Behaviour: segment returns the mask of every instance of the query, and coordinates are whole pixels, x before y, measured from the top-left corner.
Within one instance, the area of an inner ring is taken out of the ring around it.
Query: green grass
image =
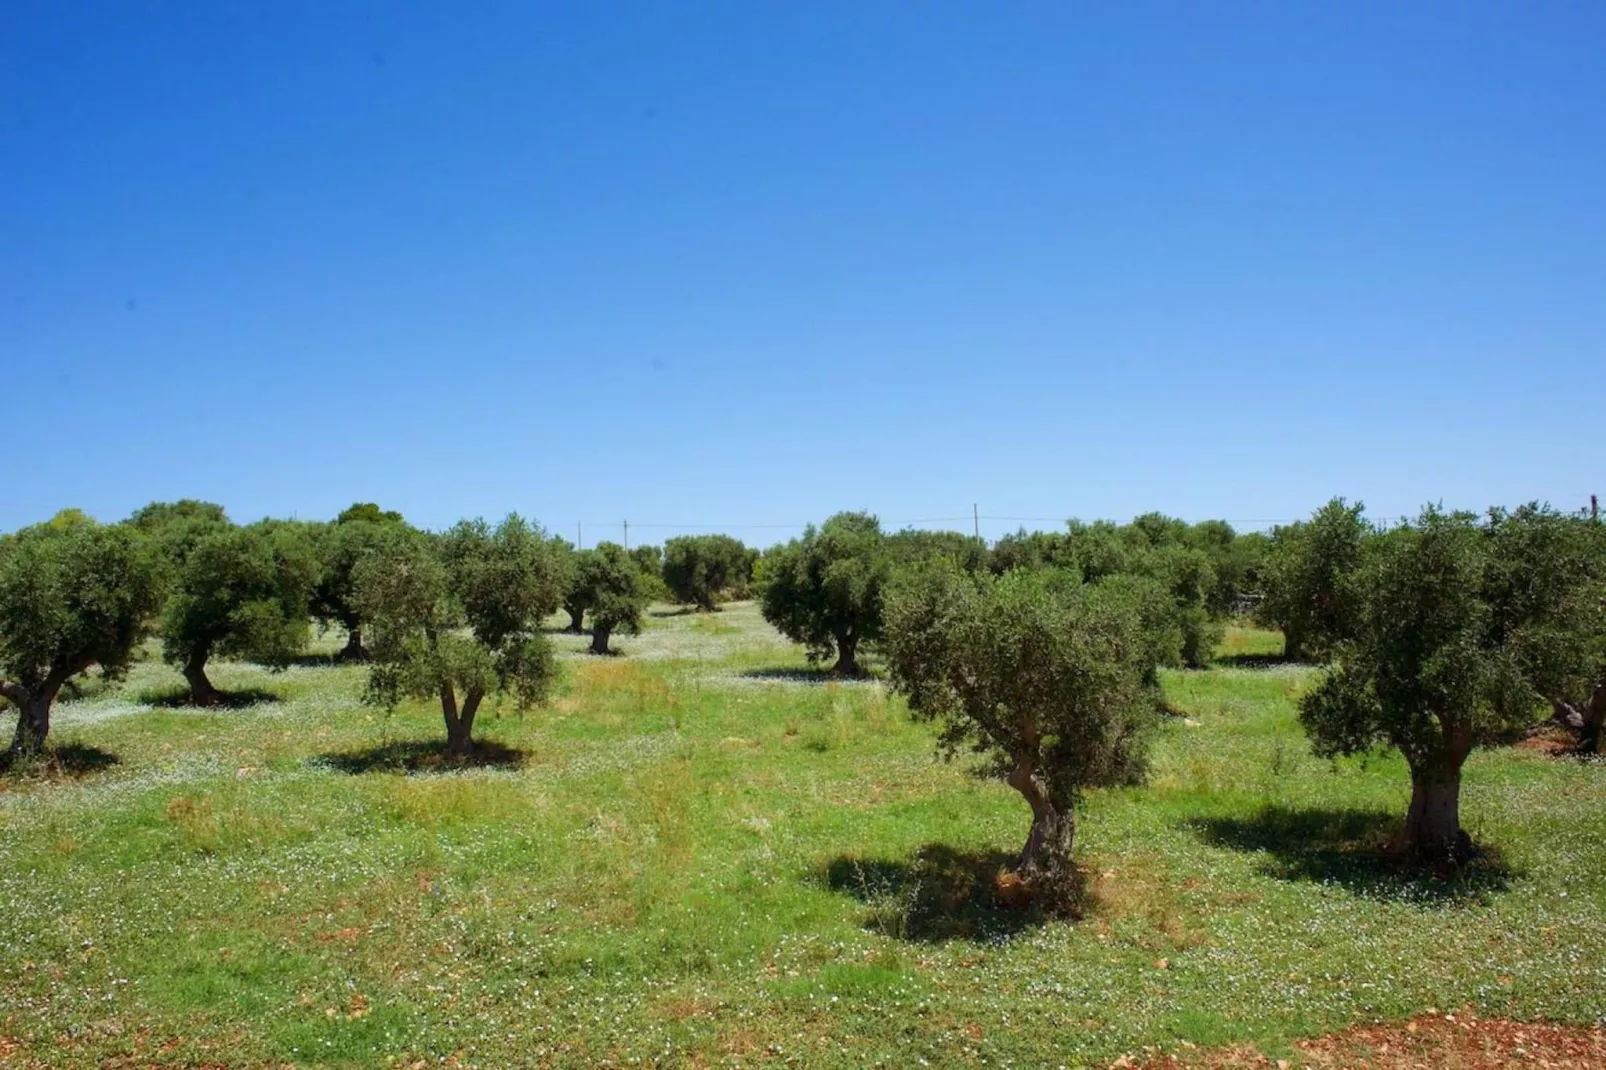
[[[877,683],[829,684],[743,604],[715,616],[655,616],[643,636],[617,639],[628,658],[585,658],[585,637],[559,636],[565,679],[546,710],[487,709],[478,732],[500,763],[454,771],[429,761],[440,715],[422,704],[390,715],[360,705],[364,670],[313,663],[275,675],[247,665],[219,666],[218,686],[276,699],[215,713],[159,705],[180,681],[156,660],[140,664],[126,685],[62,705],[54,732],[66,769],[0,779],[0,1053],[46,1065],[81,1065],[128,1055],[165,1064],[378,1064],[449,1058],[484,1066],[766,1063],[818,1065],[1099,1065],[1146,1048],[1249,1042],[1286,1055],[1293,1037],[1438,1008],[1589,1023],[1606,1007],[1606,854],[1600,848],[1606,769],[1517,749],[1476,755],[1465,778],[1464,819],[1497,853],[1451,883],[1390,869],[1377,846],[1397,832],[1408,789],[1398,758],[1330,764],[1311,757],[1294,717],[1309,671],[1275,664],[1277,636],[1233,629],[1222,668],[1165,677],[1172,705],[1147,787],[1095,793],[1082,810],[1078,853],[1089,880],[1088,910],[1079,921],[1042,924],[991,901],[991,874],[1025,834],[1026,808],[1006,787],[935,759],[931,733]]]

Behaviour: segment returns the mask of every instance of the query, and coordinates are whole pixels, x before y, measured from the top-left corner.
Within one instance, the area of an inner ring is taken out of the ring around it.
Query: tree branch
[[[7,680],[0,680],[0,694],[16,704],[20,709],[26,706],[32,696],[28,689],[19,683]]]

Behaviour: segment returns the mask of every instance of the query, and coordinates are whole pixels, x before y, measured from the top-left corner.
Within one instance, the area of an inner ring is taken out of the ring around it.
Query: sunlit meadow
[[[1463,820],[1489,853],[1454,882],[1403,874],[1385,860],[1409,790],[1398,758],[1330,763],[1311,757],[1294,715],[1312,671],[1276,665],[1277,636],[1234,628],[1214,670],[1166,675],[1171,706],[1145,787],[1095,793],[1082,810],[1078,848],[1087,886],[1079,920],[1041,922],[995,878],[1028,826],[1019,797],[964,762],[944,764],[899,699],[874,680],[841,686],[816,673],[744,603],[709,616],[656,610],[642,636],[615,639],[626,657],[590,658],[582,636],[553,635],[564,656],[561,686],[544,709],[488,708],[477,731],[493,761],[467,770],[438,765],[439,713],[420,703],[390,713],[361,704],[365,669],[330,664],[335,635],[288,672],[220,664],[213,679],[243,704],[205,713],[172,704],[181,678],[149,657],[115,690],[91,685],[57,711],[58,763],[0,779],[0,1063],[70,1065],[125,1059],[134,1064],[537,1065],[1106,1065],[1123,1054],[1243,1041],[1293,1059],[1293,1038],[1439,1007],[1592,1025],[1606,1016],[1606,769],[1525,747],[1478,754],[1467,768]]]

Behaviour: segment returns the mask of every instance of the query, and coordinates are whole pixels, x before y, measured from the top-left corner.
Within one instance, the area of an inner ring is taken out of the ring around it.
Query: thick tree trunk
[[[182,672],[190,687],[191,703],[197,706],[211,707],[221,705],[223,700],[221,695],[208,678],[205,668],[209,655],[209,650],[203,648],[192,654],[183,667]]]
[[[465,697],[461,712],[458,708],[455,693],[450,684],[443,684],[441,690],[442,703],[447,735],[446,755],[453,757],[467,757],[473,753],[472,730],[475,716],[484,693],[471,690]]]
[[[594,620],[592,630],[592,639],[590,650],[591,654],[604,655],[610,654],[609,641],[612,630]]]
[[[339,653],[338,658],[344,662],[368,662],[372,658],[363,643],[361,625],[347,625],[348,638],[345,645]]]
[[[1606,728],[1606,681],[1602,681],[1593,692],[1590,702],[1582,708],[1583,720],[1579,738],[1579,748],[1582,753],[1595,754],[1600,753],[1603,732]]]
[[[570,623],[568,627],[568,631],[574,634],[583,634],[583,610],[578,610],[572,607],[565,607],[570,616]]]
[[[1031,828],[1018,860],[1019,871],[1055,894],[1064,894],[1071,889],[1074,878],[1072,856],[1075,832],[1075,814],[1071,807],[1056,804],[1030,762],[1020,761],[1007,777],[1007,783],[1021,793],[1031,807],[1033,818]]]
[[[1446,761],[1440,769],[1412,770],[1412,797],[1407,818],[1407,841],[1410,852],[1417,861],[1432,865],[1459,865],[1471,857],[1471,842],[1459,824],[1460,763]]]
[[[837,635],[836,640],[838,659],[833,671],[840,675],[856,675],[860,672],[856,659],[857,637],[850,635]]]
[[[15,695],[8,689],[7,694],[16,704],[18,717],[16,731],[8,753],[11,758],[38,755],[42,751],[50,726],[50,713],[54,693]]]

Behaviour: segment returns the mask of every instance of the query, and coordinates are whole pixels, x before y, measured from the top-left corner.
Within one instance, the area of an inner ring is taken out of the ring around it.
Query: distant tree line
[[[544,701],[557,673],[546,624],[561,607],[598,656],[613,653],[612,637],[640,633],[649,603],[664,598],[706,613],[733,599],[756,598],[765,620],[839,674],[860,674],[871,651],[916,716],[940,723],[943,750],[983,753],[1031,808],[1032,826],[1018,863],[1023,876],[1062,893],[1068,886],[1077,801],[1089,787],[1140,780],[1148,738],[1163,716],[1159,671],[1209,665],[1230,617],[1244,606],[1284,636],[1286,658],[1326,666],[1300,703],[1300,719],[1318,754],[1336,756],[1392,748],[1404,755],[1413,780],[1406,833],[1421,860],[1457,864],[1472,850],[1458,819],[1461,770],[1471,750],[1508,741],[1548,713],[1575,733],[1580,749],[1598,751],[1606,712],[1606,534],[1594,520],[1536,505],[1478,515],[1432,509],[1392,527],[1368,522],[1360,505],[1334,499],[1306,520],[1262,534],[1146,513],[1127,524],[1070,522],[1062,532],[1016,532],[989,545],[955,532],[885,531],[870,513],[843,512],[762,553],[726,535],[687,536],[632,550],[606,541],[583,551],[517,515],[427,533],[373,504],[358,503],[328,523],[275,520],[236,525],[217,504],[189,500],[148,505],[120,524],[100,525],[74,509],[0,539],[0,694],[19,714],[10,756],[39,753],[49,735],[51,706],[68,681],[92,669],[116,680],[152,635],[200,707],[224,700],[207,673],[215,658],[242,658],[281,668],[306,650],[310,620],[344,635],[340,659],[369,663],[368,699],[387,706],[409,699],[439,702],[450,755],[471,753],[475,716],[487,698],[507,696],[522,707]]]

